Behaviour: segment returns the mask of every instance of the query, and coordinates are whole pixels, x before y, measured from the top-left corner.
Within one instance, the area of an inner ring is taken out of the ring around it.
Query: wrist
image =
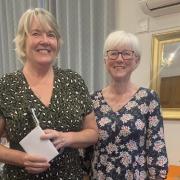
[[[76,134],[73,132],[65,132],[65,136],[66,146],[71,147],[74,143],[76,139]]]

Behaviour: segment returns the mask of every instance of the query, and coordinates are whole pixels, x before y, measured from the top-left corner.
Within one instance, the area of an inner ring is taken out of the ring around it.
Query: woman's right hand
[[[41,157],[37,155],[28,154],[24,152],[12,149],[9,148],[2,145],[0,145],[0,161],[4,162],[5,163],[19,166],[23,166],[27,172],[33,174],[37,174],[46,171],[50,166],[50,165],[47,160],[43,157]],[[1,116],[0,119],[0,138],[5,131],[5,121]]]
[[[37,155],[27,154],[25,154],[24,158],[24,162],[25,170],[29,173],[34,174],[38,174],[47,170],[50,166],[50,165],[47,160],[47,159],[44,158]]]

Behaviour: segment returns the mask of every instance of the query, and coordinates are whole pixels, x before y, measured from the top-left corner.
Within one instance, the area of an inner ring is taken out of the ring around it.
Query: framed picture
[[[177,31],[172,31],[155,34],[152,35],[152,54],[151,75],[151,82],[150,87],[158,92],[160,98],[160,102],[162,107],[162,111],[164,119],[172,119],[180,120],[180,65],[180,30],[175,30]]]

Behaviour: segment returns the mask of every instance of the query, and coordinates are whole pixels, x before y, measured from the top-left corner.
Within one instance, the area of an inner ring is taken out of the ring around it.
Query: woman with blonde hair
[[[23,68],[13,73],[3,76],[0,80],[0,136],[5,132],[9,143],[9,148],[0,144],[0,161],[5,163],[3,174],[3,179],[8,180],[16,179],[21,180],[36,180],[45,179],[54,180],[83,179],[83,172],[81,168],[80,158],[78,148],[87,147],[97,142],[98,136],[95,118],[90,97],[86,86],[81,76],[71,70],[64,70],[53,65],[61,47],[61,38],[56,21],[52,14],[44,9],[36,8],[34,9],[28,9],[21,17],[19,22],[17,34],[15,40],[17,54],[23,63]],[[41,137],[42,140],[50,140],[59,153],[53,160],[49,161],[42,155],[33,154],[24,152],[19,143],[24,137],[36,127],[36,124],[32,117],[30,109],[34,110],[39,121],[39,125],[43,129],[44,133]]]

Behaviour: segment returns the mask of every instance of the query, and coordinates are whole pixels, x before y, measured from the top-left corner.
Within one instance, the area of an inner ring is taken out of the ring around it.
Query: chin
[[[120,80],[125,79],[127,75],[123,74],[119,74],[121,75],[116,75],[111,77],[115,80]]]
[[[112,77],[117,78],[121,78],[127,75],[128,74],[122,73],[116,73],[112,74]]]
[[[49,65],[53,63],[55,61],[53,60],[41,60],[37,62],[39,64],[46,65],[50,64]]]

